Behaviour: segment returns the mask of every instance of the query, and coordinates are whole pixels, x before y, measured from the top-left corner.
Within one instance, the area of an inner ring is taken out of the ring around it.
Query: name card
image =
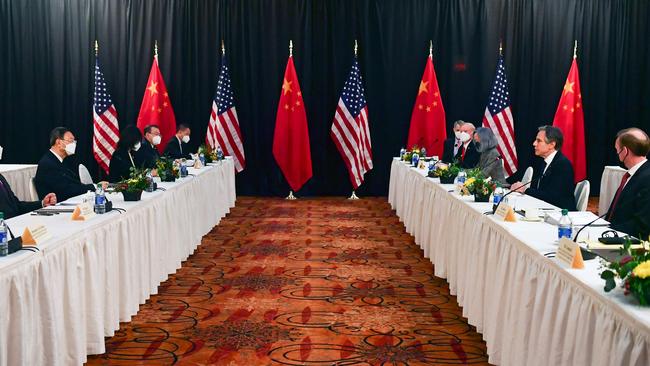
[[[509,204],[505,203],[501,203],[498,207],[494,215],[498,219],[502,221],[512,222],[516,222],[517,221],[513,208]]]
[[[93,202],[86,202],[76,206],[73,212],[72,217],[72,221],[82,221],[87,220],[95,216]]]
[[[47,229],[44,225],[32,225],[25,228],[22,235],[22,241],[23,245],[36,245],[41,243],[51,238],[51,236]]]
[[[556,258],[562,263],[574,269],[584,269],[584,261],[581,253],[580,248],[577,243],[572,240],[565,237],[561,239],[559,243],[559,247],[556,254]]]

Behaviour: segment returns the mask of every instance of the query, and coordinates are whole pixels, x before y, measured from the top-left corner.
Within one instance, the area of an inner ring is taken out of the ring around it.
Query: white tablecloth
[[[598,260],[585,261],[586,268],[582,270],[564,269],[555,260],[544,257],[542,253],[556,250],[557,228],[548,224],[519,221],[515,223],[500,222],[482,213],[492,208],[490,203],[474,203],[470,197],[462,198],[448,192],[453,186],[439,184],[425,177],[425,171],[411,168],[395,159],[392,164],[389,193],[389,202],[434,266],[435,275],[447,279],[451,293],[456,295],[465,317],[484,335],[490,363],[505,365],[650,365],[650,309],[637,306],[631,297],[625,297],[620,287],[608,294],[603,291],[604,283],[599,277]],[[550,206],[531,197],[523,196],[515,203],[519,207],[531,205]]]
[[[623,176],[627,170],[617,166],[605,166],[601,180],[599,200],[599,214],[602,215],[606,213],[617,191]]]
[[[38,197],[33,197],[30,193],[30,179],[35,176],[37,167],[37,165],[13,164],[0,164],[0,172],[7,180],[12,190],[21,201],[31,201],[38,200]]]
[[[46,224],[54,238],[39,246],[41,250],[37,253],[23,251],[0,259],[0,365],[79,365],[86,361],[86,354],[99,354],[105,352],[104,337],[113,335],[120,322],[129,321],[139,308],[152,294],[156,294],[159,283],[175,272],[200,243],[202,237],[213,228],[235,203],[235,174],[233,161],[229,159],[217,165],[199,170],[189,169],[191,176],[172,183],[158,184],[167,191],[144,192],[140,202],[124,202],[120,194],[107,195],[115,207],[125,208],[127,213],[110,212],[83,222],[72,222],[68,213],[49,217],[24,215],[7,220],[13,231],[20,233],[26,225],[36,222]]]

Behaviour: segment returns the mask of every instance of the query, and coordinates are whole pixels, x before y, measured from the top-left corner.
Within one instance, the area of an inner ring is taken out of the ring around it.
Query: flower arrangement
[[[599,276],[605,281],[604,291],[608,292],[616,288],[616,279],[618,278],[622,281],[621,286],[624,290],[626,296],[631,294],[638,300],[640,305],[645,306],[650,305],[650,242],[643,240],[641,248],[632,250],[630,240],[626,240],[619,253],[623,257],[619,261],[606,263],[605,269]]]
[[[148,185],[147,177],[146,176],[149,171],[148,169],[142,169],[131,167],[130,170],[130,174],[129,178],[123,180],[117,183],[115,187],[115,192],[125,192],[134,193],[145,190]]]
[[[175,165],[173,160],[164,156],[159,158],[156,162],[156,168],[159,176],[163,182],[173,182],[177,178],[179,178],[180,173],[177,165]]]
[[[439,163],[437,164],[437,168],[429,173],[429,177],[436,177],[441,178],[441,182],[444,179],[449,179],[453,180],[457,176],[461,169],[459,163],[455,161],[451,164]]]
[[[476,202],[488,202],[490,195],[496,190],[496,184],[492,181],[491,177],[486,177],[479,168],[468,170],[467,175],[468,176],[461,190],[461,195],[474,195]]]
[[[217,151],[212,149],[209,145],[203,144],[201,144],[197,152],[199,155],[202,154],[204,155],[205,161],[206,164],[211,163],[215,161],[218,161]]]
[[[412,161],[412,157],[414,153],[417,153],[419,156],[421,152],[419,147],[417,145],[413,145],[411,149],[405,153],[402,159],[402,160],[410,163]]]

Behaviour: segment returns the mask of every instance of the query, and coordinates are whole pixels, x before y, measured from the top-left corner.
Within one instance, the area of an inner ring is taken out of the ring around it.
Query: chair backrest
[[[532,178],[534,171],[532,167],[528,167],[525,172],[522,178],[522,180],[521,182],[525,184],[526,183],[530,182],[532,179]]]
[[[584,180],[578,183],[577,182],[575,189],[574,194],[576,202],[576,206],[578,211],[586,211],[588,205],[588,201],[590,192],[590,183],[588,180]]]
[[[78,170],[79,176],[81,183],[86,184],[94,184],[94,183],[90,174],[88,170],[83,164],[79,164]]]
[[[37,191],[35,185],[34,181],[34,177],[31,177],[30,180],[29,188],[30,200],[34,201],[38,201],[39,199]]]

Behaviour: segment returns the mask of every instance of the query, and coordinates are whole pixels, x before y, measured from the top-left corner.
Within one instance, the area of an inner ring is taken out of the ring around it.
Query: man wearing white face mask
[[[71,197],[95,190],[94,184],[81,184],[78,174],[69,168],[64,163],[64,159],[74,154],[76,149],[76,143],[75,136],[66,127],[56,127],[50,134],[50,143],[51,147],[49,151],[45,153],[39,162],[34,181],[39,198],[44,199],[51,192],[55,193],[57,197],[60,201],[64,201]]]
[[[476,167],[480,159],[480,153],[476,149],[473,139],[473,135],[476,127],[471,123],[466,122],[461,126],[460,133],[461,146],[460,146],[454,159],[458,161],[462,168],[467,169],[471,169]]]
[[[15,195],[5,178],[0,173],[0,212],[4,212],[4,218],[6,219],[48,206],[56,204],[56,196],[54,193],[50,193],[45,196],[42,201],[34,201],[32,202],[20,201]],[[0,161],[2,158],[2,153],[3,149],[0,145]]]
[[[144,137],[141,142],[141,146],[135,154],[135,162],[136,166],[151,169],[155,168],[155,164],[160,156],[156,146],[161,143],[161,135],[159,127],[156,125],[149,125],[144,128]]]
[[[444,143],[444,147],[442,161],[449,163],[453,162],[454,158],[456,155],[461,144],[460,137],[461,127],[465,122],[462,120],[458,120],[454,122],[453,129],[454,135],[446,139]]]
[[[178,124],[176,134],[170,140],[166,146],[164,153],[167,156],[173,159],[179,159],[183,158],[190,159],[189,148],[190,135],[191,131],[188,125],[182,124]]]

